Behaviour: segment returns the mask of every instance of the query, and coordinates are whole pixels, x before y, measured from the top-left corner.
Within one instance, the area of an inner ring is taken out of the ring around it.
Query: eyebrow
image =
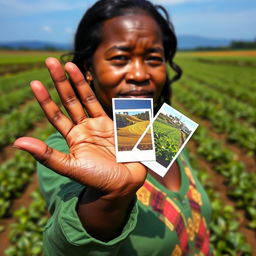
[[[118,50],[128,52],[132,51],[133,47],[121,46],[114,46],[112,47],[106,51],[109,52],[113,50]],[[147,49],[146,52],[151,53],[156,53],[160,52],[160,53],[164,54],[164,50],[160,47],[154,47]]]

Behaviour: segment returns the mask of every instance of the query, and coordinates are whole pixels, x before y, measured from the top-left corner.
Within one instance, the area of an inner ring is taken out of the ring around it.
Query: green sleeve
[[[137,203],[134,204],[126,224],[121,234],[117,237],[109,242],[105,243],[90,236],[86,231],[81,223],[76,211],[77,204],[80,193],[86,188],[80,184],[56,173],[40,164],[38,164],[38,170],[39,182],[41,191],[45,197],[51,217],[46,226],[44,233],[44,242],[43,247],[45,256],[66,255],[78,255],[111,256],[118,255],[118,251],[120,247],[126,240],[126,239],[135,228],[137,222],[138,210]],[[68,152],[67,144],[60,134],[53,134],[47,141],[47,145],[64,152]]]

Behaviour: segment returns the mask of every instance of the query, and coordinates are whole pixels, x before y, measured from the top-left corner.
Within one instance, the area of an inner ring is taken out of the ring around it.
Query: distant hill
[[[232,40],[231,39],[211,38],[206,37],[191,35],[181,35],[179,36],[178,37],[178,48],[181,49],[193,49],[201,47],[225,47],[229,46]]]
[[[35,41],[13,41],[11,42],[0,42],[0,46],[1,48],[18,49],[22,49],[41,50],[47,49],[58,50],[69,50],[71,49],[71,45],[63,43],[64,44],[51,42]]]
[[[178,48],[181,49],[194,49],[200,47],[222,47],[229,46],[232,40],[217,38],[209,38],[200,36],[190,35],[181,35],[179,36],[178,37]],[[0,47],[2,48],[17,49],[23,49],[42,50],[46,49],[67,50],[71,50],[72,47],[71,44],[59,43],[52,42],[36,41],[14,41],[12,42],[0,42]]]

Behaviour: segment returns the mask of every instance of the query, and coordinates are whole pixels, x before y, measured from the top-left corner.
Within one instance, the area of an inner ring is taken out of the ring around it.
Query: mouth
[[[118,97],[121,98],[153,98],[154,94],[152,91],[140,90],[142,91],[136,91],[132,90],[134,91],[130,91],[123,93],[118,94]]]

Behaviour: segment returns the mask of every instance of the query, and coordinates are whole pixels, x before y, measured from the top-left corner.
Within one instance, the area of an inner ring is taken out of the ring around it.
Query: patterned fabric
[[[137,195],[139,201],[146,206],[151,207],[155,212],[159,213],[159,219],[162,220],[171,232],[176,232],[179,242],[175,247],[171,255],[174,256],[180,256],[191,255],[191,251],[195,250],[193,255],[207,256],[211,255],[210,251],[209,236],[209,231],[207,227],[205,218],[201,215],[202,198],[196,187],[196,183],[190,169],[186,164],[183,158],[182,162],[185,167],[185,172],[189,181],[189,188],[183,200],[188,200],[191,211],[191,217],[186,218],[181,211],[179,205],[175,202],[174,198],[170,198],[167,194],[163,192],[148,180],[146,180],[143,186],[138,190]],[[191,243],[195,249],[190,247]]]

